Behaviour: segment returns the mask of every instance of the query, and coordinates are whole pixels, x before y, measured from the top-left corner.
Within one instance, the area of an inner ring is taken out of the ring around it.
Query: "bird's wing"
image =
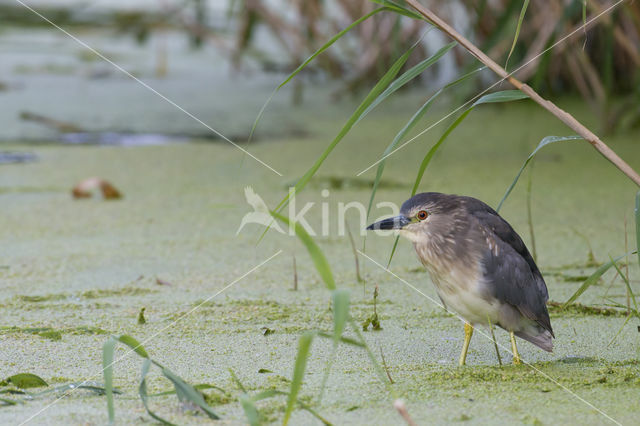
[[[486,237],[487,245],[484,255],[483,261],[485,272],[485,277],[491,284],[490,288],[493,296],[516,307],[525,316],[537,322],[553,334],[546,305],[548,298],[547,287],[541,274],[523,241],[511,226],[492,209],[483,203],[474,209],[470,209],[470,213],[476,218],[481,229]]]

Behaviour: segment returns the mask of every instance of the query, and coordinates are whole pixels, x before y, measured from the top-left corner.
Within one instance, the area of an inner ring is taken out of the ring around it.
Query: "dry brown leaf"
[[[77,199],[84,198],[91,198],[93,191],[99,188],[102,194],[104,199],[118,199],[122,198],[122,195],[112,184],[105,180],[97,177],[91,177],[82,181],[72,188],[72,196]]]

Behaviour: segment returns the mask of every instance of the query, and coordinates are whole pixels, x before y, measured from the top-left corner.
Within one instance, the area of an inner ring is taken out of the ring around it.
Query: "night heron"
[[[382,220],[369,226],[368,230],[398,230],[401,235],[412,241],[418,256],[428,271],[445,308],[455,311],[465,319],[465,337],[459,363],[464,366],[474,324],[497,325],[509,332],[514,364],[521,363],[516,344],[515,335],[551,353],[553,333],[546,305],[548,293],[543,277],[522,240],[510,225],[494,210],[482,201],[469,197],[429,192],[416,195],[403,203],[399,216]]]

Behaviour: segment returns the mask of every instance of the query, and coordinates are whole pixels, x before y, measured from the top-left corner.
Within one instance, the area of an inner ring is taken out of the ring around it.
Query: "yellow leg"
[[[513,354],[513,362],[516,366],[521,364],[521,359],[518,352],[516,344],[515,336],[512,330],[510,333],[511,346]]]
[[[465,322],[464,326],[465,336],[462,350],[459,361],[459,365],[461,366],[465,365],[466,357],[473,332],[473,326],[470,324]]]

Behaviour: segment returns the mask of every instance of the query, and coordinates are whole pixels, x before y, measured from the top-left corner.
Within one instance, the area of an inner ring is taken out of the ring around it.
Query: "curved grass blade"
[[[6,398],[0,397],[0,403],[2,403],[5,405],[9,405],[11,406],[16,405],[23,402],[19,401],[18,401]]]
[[[304,188],[336,146],[352,128],[358,119],[364,112],[384,90],[388,87],[407,60],[413,49],[413,47],[409,49],[398,59],[394,63],[391,67],[371,90],[353,114],[344,125],[338,134],[330,144],[323,152],[313,165],[297,182],[294,188],[293,194],[295,194]],[[288,202],[291,192],[280,202],[275,210],[278,211]]]
[[[465,81],[476,73],[486,68],[483,66],[472,71],[449,83],[440,89],[430,97],[426,101],[396,135],[390,145],[385,150],[382,157],[384,159],[379,163],[374,181],[367,211],[367,219],[369,218],[376,192],[384,170],[386,158],[395,148],[399,142],[403,139],[425,114],[438,96],[447,89]]]
[[[441,48],[434,54],[413,67],[404,73],[390,84],[372,103],[362,114],[358,119],[355,124],[362,120],[365,116],[382,102],[389,96],[426,70],[427,68],[435,63],[458,43],[454,41]]]
[[[361,342],[351,338],[342,336],[339,340],[342,343],[362,348],[364,348],[365,344]],[[327,332],[318,331],[317,336],[329,339],[333,339],[333,334],[325,333]]]
[[[271,101],[274,95],[283,87],[288,83],[315,58],[326,50],[338,40],[352,29],[372,16],[383,11],[390,11],[395,10],[391,7],[384,6],[373,10],[355,21],[334,36],[308,58],[299,66],[281,83],[276,87],[260,110],[252,126],[248,140],[250,142],[257,126],[266,108]]]
[[[526,167],[540,149],[549,144],[559,142],[577,140],[581,140],[584,138],[577,136],[567,136],[563,137],[557,136],[548,136],[542,139],[541,141],[531,154],[526,159],[516,176],[506,191],[499,204],[495,210],[499,212],[507,197],[509,196],[523,172]]]
[[[149,396],[147,392],[146,377],[152,364],[151,359],[147,358],[143,361],[142,367],[141,378],[139,388],[139,394],[145,408],[148,414],[154,419],[165,425],[169,425],[173,426],[174,424],[170,422],[155,414],[150,408],[148,404],[148,398]]]
[[[204,383],[204,384],[193,385],[194,389],[199,390],[203,390],[214,389],[219,391],[227,397],[231,398],[231,394],[224,389],[218,386]],[[148,395],[148,397],[155,397],[176,394],[175,388],[172,390],[165,391]]]
[[[243,393],[247,393],[247,391],[246,389],[235,373],[235,372],[233,369],[229,368],[229,370],[231,377],[232,380],[236,385]]]
[[[167,368],[162,368],[163,375],[169,379],[173,384],[176,390],[176,393],[180,401],[188,401],[196,405],[206,413],[210,418],[216,420],[220,417],[213,411],[211,409],[204,399],[203,395],[191,385],[187,383],[181,378]]]
[[[616,263],[626,256],[630,254],[635,254],[636,251],[630,253],[619,256],[610,261],[600,266],[592,275],[588,277],[576,292],[562,305],[562,309],[565,309],[568,305],[572,303],[592,285],[596,283],[602,275],[610,269]]]
[[[505,69],[506,69],[510,58],[514,50],[518,40],[521,28],[526,12],[529,2],[529,0],[524,0],[523,4],[518,20],[513,42],[506,60]]]
[[[103,347],[103,366],[104,386],[107,403],[108,414],[109,420],[109,424],[113,424],[115,419],[115,413],[113,395],[113,362],[115,347],[118,342],[122,343],[128,346],[139,355],[150,360],[147,352],[137,340],[130,336],[126,335],[122,335],[118,337],[112,335],[105,343]]]
[[[148,354],[142,345],[134,338],[128,335],[122,335],[117,338],[119,342],[120,342],[128,346],[133,350],[139,355],[144,358],[149,358]]]
[[[506,102],[524,99],[529,97],[527,95],[518,90],[507,90],[505,91],[495,92],[481,97],[468,108],[448,127],[438,141],[432,147],[425,156],[420,166],[412,191],[412,196],[416,194],[419,185],[426,169],[434,155],[450,134],[466,117],[475,107],[482,104]]]
[[[166,424],[172,424],[153,413],[148,407],[147,401],[148,397],[146,390],[146,376],[152,363],[161,368],[163,375],[169,379],[174,386],[177,395],[180,401],[189,401],[200,407],[211,419],[219,419],[219,417],[213,412],[205,401],[201,393],[182,379],[156,361],[152,360],[142,345],[133,337],[126,335],[122,335],[118,337],[112,335],[103,346],[103,371],[105,383],[104,389],[107,399],[107,403],[109,423],[113,425],[115,418],[115,414],[113,396],[113,360],[116,343],[122,343],[129,347],[144,359],[143,364],[141,382],[139,388],[140,396],[149,414],[155,419]]]
[[[333,343],[333,348],[330,356],[327,361],[318,397],[318,403],[321,402],[325,387],[330,374],[331,367],[335,359],[338,344],[340,341],[344,328],[349,316],[349,292],[346,290],[334,290],[332,293],[334,326]]]
[[[429,22],[426,18],[419,14],[395,2],[387,0],[370,0],[371,2],[379,4],[388,7],[392,11],[401,15],[409,17],[415,19],[424,21]]]
[[[298,352],[295,363],[293,376],[284,417],[283,421],[283,425],[287,425],[293,410],[294,406],[297,401],[297,396],[303,383],[303,378],[310,349],[315,333],[311,332],[306,332],[300,337],[298,348]]]
[[[336,290],[336,284],[332,272],[328,262],[323,252],[304,228],[297,222],[293,224],[295,232],[298,237],[305,246],[318,272],[325,283],[329,290]],[[291,228],[291,223],[288,218],[274,211],[270,211],[271,215],[275,218],[283,222]]]

